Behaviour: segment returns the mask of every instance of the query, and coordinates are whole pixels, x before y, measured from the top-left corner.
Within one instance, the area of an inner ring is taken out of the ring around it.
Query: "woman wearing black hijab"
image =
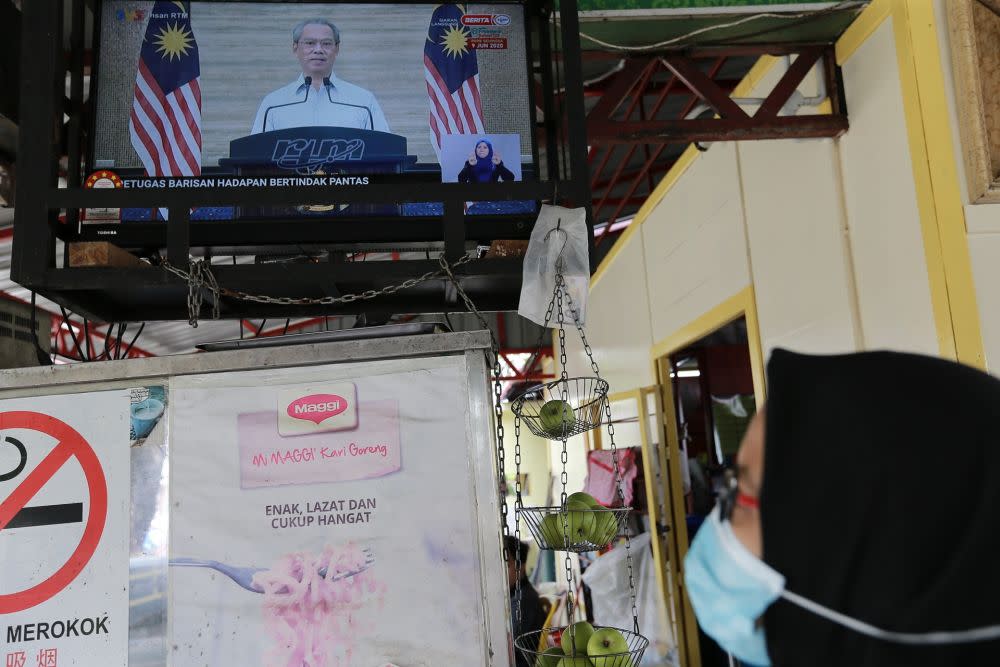
[[[973,369],[936,358],[885,352],[822,357],[800,355],[778,350],[768,363],[768,404],[750,426],[737,458],[739,477],[700,530],[685,560],[687,590],[703,629],[748,664],[782,667],[872,666],[933,667],[1000,664],[1000,439],[994,415],[1000,408],[1000,380]]]
[[[487,139],[480,139],[473,150],[458,176],[458,181],[462,183],[512,181],[514,180],[514,175],[509,169],[505,167],[500,156],[494,152],[492,145]]]

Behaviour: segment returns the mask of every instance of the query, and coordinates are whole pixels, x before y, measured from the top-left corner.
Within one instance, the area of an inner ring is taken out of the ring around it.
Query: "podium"
[[[406,138],[396,134],[352,128],[324,126],[312,126],[278,130],[241,137],[230,142],[230,158],[219,159],[220,166],[234,171],[237,176],[271,178],[294,177],[328,177],[402,173],[406,167],[416,162],[416,156],[407,155]],[[236,206],[235,219],[316,216],[350,217],[372,215],[401,215],[400,204],[368,203],[304,205],[279,207],[269,206]],[[331,184],[329,190],[317,189],[325,195],[332,191],[353,186]]]

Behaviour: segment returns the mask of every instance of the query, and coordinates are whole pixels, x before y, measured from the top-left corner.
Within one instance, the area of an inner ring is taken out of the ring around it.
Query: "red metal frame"
[[[786,138],[836,137],[848,129],[836,75],[835,57],[831,45],[773,45],[691,48],[684,51],[624,57],[620,54],[586,52],[584,60],[625,60],[621,70],[587,89],[601,96],[588,115],[587,124],[594,221],[616,221],[627,207],[636,207],[655,189],[656,175],[668,171],[674,161],[663,157],[668,145],[686,145],[692,142]],[[730,98],[737,81],[718,78],[730,57],[764,55],[798,55],[753,116]],[[794,116],[777,115],[815,64],[820,63],[833,111],[829,114]],[[716,118],[687,119],[688,114],[701,102],[718,114]],[[668,99],[682,101],[680,112],[664,118],[663,111]],[[604,241],[613,225],[608,225],[596,236],[596,246]],[[640,147],[644,158],[640,169],[631,161]],[[614,156],[616,165],[610,175],[606,173]],[[627,151],[615,153],[618,146],[628,146]]]

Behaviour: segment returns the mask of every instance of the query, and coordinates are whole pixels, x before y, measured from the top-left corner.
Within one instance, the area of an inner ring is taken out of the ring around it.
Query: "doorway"
[[[666,436],[669,464],[664,482],[671,498],[670,521],[673,528],[668,546],[672,574],[676,573],[675,616],[678,620],[680,654],[682,667],[743,667],[699,628],[683,587],[683,559],[689,544],[711,510],[728,471],[735,469],[735,457],[744,433],[764,397],[763,370],[753,293],[748,289],[707,313],[672,338],[657,345],[654,354],[664,413],[663,428]]]

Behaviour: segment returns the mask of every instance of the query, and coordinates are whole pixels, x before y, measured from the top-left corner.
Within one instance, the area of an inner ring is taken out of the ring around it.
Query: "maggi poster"
[[[440,367],[348,377],[334,366],[182,378],[173,385],[171,397],[171,528],[170,551],[172,664],[239,665],[243,667],[363,667],[489,664],[480,581],[481,571],[474,486],[470,474],[465,378],[459,367]]]

